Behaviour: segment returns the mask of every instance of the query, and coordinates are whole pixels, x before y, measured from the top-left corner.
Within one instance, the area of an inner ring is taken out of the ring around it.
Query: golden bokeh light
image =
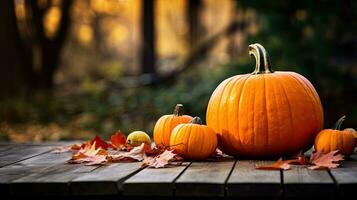
[[[110,44],[117,45],[122,42],[126,40],[128,37],[128,30],[125,26],[118,24],[112,29],[112,30],[107,38],[107,43]]]
[[[83,25],[80,26],[78,30],[77,38],[81,44],[86,45],[87,45],[92,41],[93,37],[93,30],[91,26],[83,24]]]
[[[45,28],[45,33],[48,38],[52,38],[55,36],[59,26],[59,21],[60,23],[62,13],[61,12],[60,8],[57,6],[51,6],[47,11],[43,19],[43,23]]]

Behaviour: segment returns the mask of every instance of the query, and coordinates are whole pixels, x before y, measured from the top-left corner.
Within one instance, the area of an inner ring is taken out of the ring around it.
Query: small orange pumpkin
[[[340,130],[342,122],[345,120],[345,116],[342,116],[336,123],[333,128],[334,129],[325,129],[320,132],[319,133],[315,139],[315,150],[320,152],[327,153],[335,150],[339,150],[341,154],[347,156],[351,155],[354,151],[356,145],[356,141],[355,136],[356,136],[356,132],[354,129],[350,128],[342,130]]]
[[[190,122],[193,118],[191,116],[187,115],[182,115],[183,109],[183,105],[181,104],[177,104],[175,108],[174,113],[170,115],[165,115],[160,118],[159,119],[156,123],[154,128],[154,132],[153,134],[154,140],[157,145],[163,145],[168,146],[170,142],[170,138],[172,131],[177,125]]]
[[[198,160],[207,158],[214,153],[217,147],[217,136],[215,132],[210,128],[204,125],[202,125],[202,121],[199,117],[195,117],[191,122],[192,123],[178,125],[173,131],[171,136],[170,143],[171,148],[175,150],[178,154],[184,158],[189,159],[193,159]]]
[[[249,54],[254,56],[256,61],[256,67],[253,73],[234,76],[223,81],[214,91],[209,101],[206,114],[207,126],[219,134],[219,148],[229,155],[251,157],[266,157],[281,156],[290,154],[312,146],[316,135],[323,128],[323,111],[319,96],[310,82],[304,77],[298,73],[286,71],[273,71],[270,63],[268,54],[263,46],[256,43],[249,46]]]

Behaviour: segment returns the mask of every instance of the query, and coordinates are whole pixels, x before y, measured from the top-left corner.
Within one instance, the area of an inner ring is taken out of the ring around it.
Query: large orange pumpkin
[[[325,153],[328,153],[335,150],[339,150],[341,154],[347,156],[351,155],[354,151],[356,145],[356,141],[355,136],[356,132],[352,129],[350,129],[340,130],[341,125],[344,120],[345,120],[345,115],[338,120],[333,128],[334,129],[325,129],[323,130],[316,136],[315,141],[315,150],[318,151]]]
[[[316,134],[323,128],[323,112],[319,97],[311,83],[301,75],[294,72],[273,71],[270,64],[268,54],[262,45],[258,44],[249,45],[249,54],[254,56],[256,61],[256,67],[254,72],[250,74],[237,75],[225,80],[216,88],[211,97],[208,105],[206,118],[207,122],[207,126],[211,127],[215,132],[219,134],[219,145],[222,150],[228,154],[235,156],[256,157],[270,157],[286,155],[292,153],[297,152],[312,145]]]
[[[157,145],[163,145],[168,146],[170,142],[170,138],[172,130],[178,125],[183,123],[187,123],[191,121],[193,119],[191,116],[182,114],[183,110],[183,105],[181,104],[177,104],[175,108],[174,113],[170,115],[165,115],[159,118],[155,125],[153,134],[154,140]]]
[[[170,143],[171,148],[177,153],[184,158],[189,159],[193,159],[198,160],[207,158],[214,153],[217,147],[217,136],[215,132],[210,128],[204,125],[202,125],[202,121],[199,117],[195,117],[191,122],[192,123],[178,125],[173,131],[171,136]]]

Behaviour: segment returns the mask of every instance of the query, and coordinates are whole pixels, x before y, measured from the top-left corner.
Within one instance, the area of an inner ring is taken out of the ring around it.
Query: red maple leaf
[[[118,130],[117,132],[110,137],[111,144],[110,144],[112,148],[116,149],[120,149],[124,147],[126,143],[126,139],[125,135],[120,131],[122,130]]]
[[[107,150],[109,146],[110,145],[99,136],[97,134],[93,140],[91,140],[91,144],[93,144],[95,141],[96,145],[95,148],[98,149],[96,148],[101,148]]]

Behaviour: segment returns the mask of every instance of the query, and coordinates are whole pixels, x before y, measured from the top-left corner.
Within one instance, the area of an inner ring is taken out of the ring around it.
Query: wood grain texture
[[[0,168],[0,191],[3,193],[10,194],[10,185],[13,180],[36,173],[37,174],[45,169],[55,165],[65,163],[70,157],[70,153],[66,153],[56,154],[49,152],[43,153],[14,163]],[[14,147],[18,149],[18,146]],[[28,145],[25,146],[29,147]],[[32,147],[29,148],[32,149]],[[46,149],[47,151],[47,146]]]
[[[343,162],[340,168],[328,170],[309,170],[300,166],[293,166],[291,170],[280,172],[282,171],[255,170],[255,166],[272,163],[271,161],[238,160],[235,165],[233,160],[222,162],[194,162],[162,169],[140,168],[141,162],[129,163],[117,163],[104,166],[86,166],[78,164],[67,164],[66,162],[71,156],[71,152],[61,153],[54,153],[50,151],[56,146],[72,144],[76,142],[66,142],[64,143],[25,144],[0,143],[0,185],[0,194],[6,198],[21,197],[25,195],[46,197],[48,195],[61,197],[71,195],[75,198],[82,197],[111,197],[126,195],[130,198],[137,196],[157,197],[161,196],[212,197],[222,196],[237,197],[277,196],[296,197],[307,196],[332,197],[338,194],[344,196],[353,195],[357,187],[357,155],[354,154]]]
[[[351,196],[355,194],[356,193],[357,183],[357,161],[345,161],[342,163],[342,167],[330,170],[331,175],[333,176],[338,186],[339,190],[339,195],[344,196]]]
[[[175,182],[175,195],[178,196],[225,196],[225,183],[234,165],[235,161],[233,160],[225,160],[227,161],[215,162],[193,162]]]
[[[36,171],[18,179],[13,180],[10,184],[10,193],[14,195],[20,195],[20,196],[24,194],[29,195],[41,196],[54,195],[70,195],[69,186],[69,182],[74,179],[87,173],[89,173],[99,166],[87,166],[79,165],[61,164],[57,164],[46,168]]]
[[[255,169],[255,165],[262,165],[271,164],[271,161],[265,161],[243,160],[238,160],[227,182],[227,196],[251,197],[268,196],[280,196],[282,192],[281,186],[281,182],[280,171],[259,170]]]
[[[71,191],[73,195],[112,195],[119,194],[120,188],[121,190],[122,183],[126,178],[135,173],[141,170],[141,162],[135,162],[133,163],[116,163],[98,168],[89,173],[74,179],[70,182]]]
[[[156,169],[152,168],[146,168],[128,179],[123,183],[123,195],[128,196],[173,196],[173,183],[176,178],[183,172],[190,163],[184,163],[179,166],[174,166],[167,168]]]
[[[337,189],[332,179],[327,170],[310,170],[305,167],[301,166],[291,166],[291,170],[283,171],[284,191],[284,195],[287,197],[311,196],[330,197],[334,197],[337,193]]]
[[[43,170],[44,167],[26,166],[16,165],[12,165],[6,167],[0,168],[0,194],[7,196],[11,195],[10,194],[10,186],[9,186],[11,181],[27,175],[27,174],[37,172],[35,171]]]
[[[53,148],[52,146],[38,145],[20,145],[6,151],[0,152],[0,167],[2,167],[16,163],[44,153],[48,152]]]
[[[6,151],[9,150],[15,146],[8,144],[0,144],[0,154],[1,154]]]

